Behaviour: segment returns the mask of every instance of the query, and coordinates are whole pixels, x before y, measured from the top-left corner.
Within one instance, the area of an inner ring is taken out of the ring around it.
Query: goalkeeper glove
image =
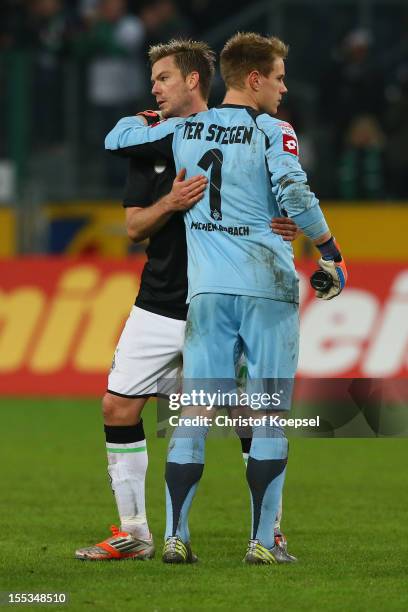
[[[142,116],[145,120],[148,126],[151,126],[161,121],[162,119],[161,111],[147,110],[137,113],[136,117],[137,116]]]
[[[332,278],[332,283],[329,289],[325,291],[316,290],[316,297],[326,300],[330,300],[340,294],[346,284],[348,277],[347,269],[335,239],[332,237],[326,242],[317,246],[322,256],[319,260],[318,263],[321,269],[327,273]]]

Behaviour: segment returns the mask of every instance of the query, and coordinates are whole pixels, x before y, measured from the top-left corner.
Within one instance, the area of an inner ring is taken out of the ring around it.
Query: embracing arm
[[[183,212],[187,211],[199,201],[203,196],[207,183],[207,178],[202,175],[198,175],[185,180],[186,169],[181,169],[173,182],[172,190],[155,203],[150,206],[141,208],[136,206],[126,207],[126,225],[128,236],[132,241],[137,242],[144,240],[154,234],[161,229],[174,213],[178,211]]]
[[[174,180],[171,191],[154,203],[143,207],[136,205],[140,201],[139,196],[148,201],[151,190],[151,184],[137,162],[130,180],[130,192],[126,198],[126,225],[128,236],[132,241],[137,242],[144,240],[160,230],[174,213],[178,211],[184,212],[190,208],[202,198],[207,182],[206,176],[199,175],[185,179],[186,169],[181,169]],[[158,115],[156,111],[145,111],[137,116],[122,118],[106,137],[105,148],[112,152],[121,154],[134,160],[141,157],[142,160],[157,158],[157,152],[169,159],[173,160],[172,143],[173,131],[181,120],[174,120],[170,122],[157,122]]]
[[[176,126],[183,122],[183,119],[171,119],[160,122],[151,126],[146,126],[143,118],[139,116],[122,118],[108,134],[105,139],[105,149],[112,152],[120,153],[125,156],[136,151],[142,154],[151,154],[152,150],[163,155],[168,159],[173,159],[172,142],[173,136]]]
[[[273,232],[278,235],[282,236],[284,241],[294,241],[301,233],[295,222],[290,218],[286,216],[280,217],[274,217],[271,221],[270,226]]]

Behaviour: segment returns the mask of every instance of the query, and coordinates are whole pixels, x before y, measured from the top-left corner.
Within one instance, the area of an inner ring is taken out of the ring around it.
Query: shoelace
[[[253,540],[249,540],[248,545],[248,552],[251,552],[256,549],[258,542],[258,540],[254,539]]]
[[[171,552],[176,552],[176,548],[178,540],[177,536],[172,536],[167,540],[166,547],[166,548],[170,549]]]

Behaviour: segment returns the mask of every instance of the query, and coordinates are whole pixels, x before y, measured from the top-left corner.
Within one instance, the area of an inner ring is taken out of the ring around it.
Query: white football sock
[[[148,463],[148,457],[146,445],[146,440],[124,444],[107,442],[108,469],[121,523],[121,530],[131,533],[135,538],[146,539],[150,536],[146,515],[145,500],[145,480]]]

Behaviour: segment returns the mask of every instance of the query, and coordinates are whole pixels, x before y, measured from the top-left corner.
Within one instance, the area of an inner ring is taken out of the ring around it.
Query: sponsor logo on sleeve
[[[283,150],[292,154],[298,156],[298,145],[297,141],[296,136],[283,133]]]
[[[292,136],[296,138],[296,136],[295,132],[293,128],[290,124],[286,122],[283,122],[278,124],[282,134],[286,134],[290,136]]]

